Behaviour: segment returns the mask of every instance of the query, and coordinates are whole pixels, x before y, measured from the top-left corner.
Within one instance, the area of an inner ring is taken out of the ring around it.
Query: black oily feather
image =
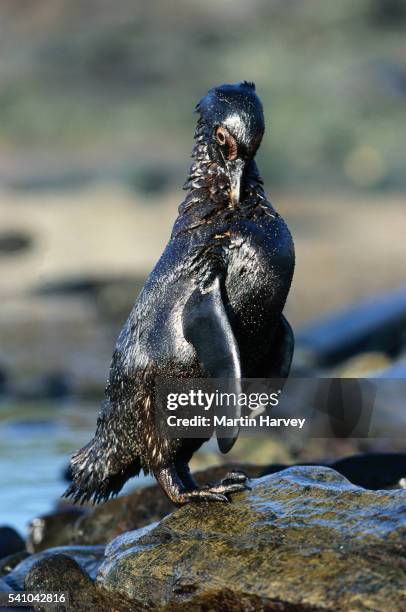
[[[78,478],[79,484],[74,480],[62,496],[71,500],[81,505],[87,502],[91,502],[97,504],[110,498],[117,496],[120,491],[128,479],[138,475],[141,470],[140,460],[137,457],[133,462],[126,466],[121,473],[108,476],[103,480],[99,482],[91,478],[91,474],[83,475],[75,474],[74,479]]]
[[[247,81],[245,80],[241,82],[241,85],[248,88],[252,89],[254,91],[256,90],[255,83],[253,82]]]
[[[252,83],[245,81],[236,85],[222,85],[209,91],[196,107],[199,113],[192,156],[193,160],[185,187],[187,193],[165,250],[146,282],[120,334],[112,360],[105,402],[99,417],[95,437],[72,457],[71,468],[73,481],[64,495],[80,504],[89,501],[97,503],[117,494],[128,479],[142,471],[158,476],[169,466],[187,465],[195,451],[204,443],[204,439],[177,439],[161,433],[154,395],[156,378],[203,378],[207,373],[184,335],[182,324],[185,303],[199,286],[204,292],[216,277],[227,278],[227,310],[239,348],[245,377],[267,377],[270,360],[273,364],[283,349],[277,346],[274,357],[269,354],[270,341],[274,338],[289,289],[294,267],[294,249],[289,230],[267,199],[254,158],[264,130],[263,110]],[[215,127],[232,117],[239,117],[239,141],[245,166],[239,201],[230,203],[230,176],[215,140]]]
[[[112,373],[110,382],[106,389],[107,398],[102,407],[98,420],[95,436],[88,444],[74,454],[71,459],[72,483],[63,496],[69,498],[75,502],[82,503],[93,500],[96,504],[117,494],[128,479],[133,476],[138,475],[141,469],[141,464],[138,456],[137,435],[132,416],[135,403],[140,396],[134,389],[135,381],[130,382],[121,376],[118,385],[127,391],[117,398],[117,382]],[[114,354],[112,364],[113,373],[117,366],[118,356]]]

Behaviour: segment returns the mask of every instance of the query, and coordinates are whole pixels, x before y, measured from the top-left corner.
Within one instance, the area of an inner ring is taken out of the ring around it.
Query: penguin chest
[[[277,218],[275,222],[264,225],[247,222],[238,226],[233,234],[230,247],[226,283],[226,297],[229,316],[241,351],[250,361],[260,359],[269,348],[274,327],[279,320],[290,288],[294,265],[294,253],[292,240],[288,229],[281,219]]]

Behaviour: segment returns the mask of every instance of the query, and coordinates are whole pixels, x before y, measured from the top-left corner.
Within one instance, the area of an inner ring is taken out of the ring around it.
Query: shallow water
[[[0,525],[10,525],[25,534],[28,522],[34,517],[52,510],[66,487],[62,474],[68,463],[70,454],[90,440],[94,432],[99,406],[98,404],[82,403],[71,401],[66,403],[48,404],[31,402],[22,404],[0,403]],[[142,477],[127,483],[124,491],[146,483],[148,478]]]

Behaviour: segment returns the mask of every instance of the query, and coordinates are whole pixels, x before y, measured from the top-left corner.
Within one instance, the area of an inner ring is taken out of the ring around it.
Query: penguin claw
[[[199,489],[188,493],[187,492],[185,500],[187,502],[199,502],[206,501],[210,502],[213,501],[225,503],[229,503],[227,496],[220,491],[216,491],[212,489]]]
[[[247,475],[242,472],[236,471],[231,472],[227,473],[225,477],[217,484],[207,484],[200,490],[210,492],[214,494],[229,495],[233,493],[240,492],[246,490],[252,490],[247,484],[248,479]]]
[[[225,495],[242,491],[247,489],[247,486],[243,483],[232,483],[226,484],[221,482],[219,485],[211,487],[209,490],[214,493],[219,493]]]
[[[200,502],[213,502],[230,503],[229,495],[248,489],[247,484],[248,477],[243,473],[234,471],[227,473],[221,482],[215,485],[209,484],[199,488],[190,476],[188,469],[182,469],[183,482],[173,464],[162,469],[155,474],[159,483],[171,501],[177,505]]]
[[[224,503],[229,503],[229,500],[226,495],[220,493],[216,494],[217,493],[213,493],[210,499]]]

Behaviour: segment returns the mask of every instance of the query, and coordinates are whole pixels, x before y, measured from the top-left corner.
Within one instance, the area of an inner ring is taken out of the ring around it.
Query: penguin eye
[[[231,161],[236,159],[238,150],[237,142],[226,129],[222,127],[218,127],[215,134],[216,140],[220,146],[224,147],[226,144],[226,156],[227,160]]]
[[[220,127],[218,127],[216,131],[216,139],[218,143],[222,146],[226,143],[226,131],[224,128]]]

